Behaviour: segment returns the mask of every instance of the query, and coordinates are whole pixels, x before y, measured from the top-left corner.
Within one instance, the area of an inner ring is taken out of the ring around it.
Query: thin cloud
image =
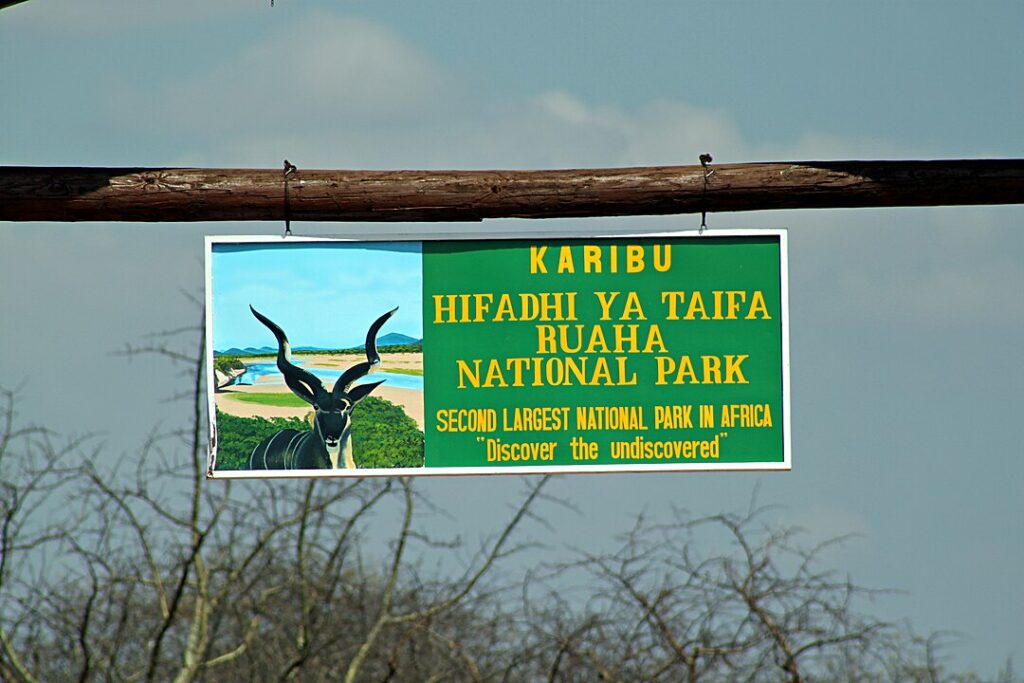
[[[157,93],[135,84],[113,95],[108,114],[128,127],[159,120],[170,129],[193,135],[205,147],[230,147],[237,138],[294,133],[312,139],[339,127],[359,128],[412,120],[433,108],[432,104],[446,88],[446,77],[429,57],[381,23],[314,9],[298,17],[272,25],[228,61],[157,88]]]

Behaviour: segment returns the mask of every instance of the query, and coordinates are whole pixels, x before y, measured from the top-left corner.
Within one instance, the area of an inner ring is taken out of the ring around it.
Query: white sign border
[[[206,235],[204,251],[205,289],[205,351],[208,423],[208,479],[281,479],[302,478],[509,475],[542,474],[676,472],[746,471],[751,472],[787,471],[792,470],[789,310],[788,233],[785,228],[743,228],[640,232],[607,230],[598,234],[540,231],[498,231],[484,234],[455,232],[422,234],[418,233],[384,234],[369,232],[349,235],[324,237],[249,235]],[[516,466],[442,467],[315,470],[215,470],[217,444],[216,432],[213,351],[212,254],[214,244],[283,244],[328,242],[481,241],[545,239],[549,240],[684,238],[697,239],[729,237],[760,237],[773,236],[779,238],[779,257],[782,352],[783,443],[784,459],[779,463],[707,462],[656,464]]]

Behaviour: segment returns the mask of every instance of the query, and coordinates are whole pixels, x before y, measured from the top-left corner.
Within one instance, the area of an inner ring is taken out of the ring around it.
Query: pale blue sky
[[[693,163],[706,151],[719,163],[767,159],[1024,157],[1024,2],[792,2],[613,2],[602,0],[496,2],[277,0],[180,0],[176,2],[33,0],[0,13],[0,164],[185,165],[278,168],[285,157],[302,168],[535,168]],[[552,520],[551,553],[570,544],[598,551],[642,509],[658,515],[674,505],[709,513],[744,507],[757,484],[763,501],[782,505],[778,520],[804,524],[816,538],[854,531],[861,537],[833,560],[865,584],[903,590],[876,603],[876,612],[895,619],[907,617],[922,631],[951,630],[965,634],[954,661],[992,673],[1009,653],[1024,659],[1024,583],[1024,452],[1019,425],[1024,396],[1024,207],[1015,206],[772,212],[708,216],[711,227],[790,227],[793,471],[785,474],[635,475],[563,478],[556,487],[582,510]],[[68,430],[109,430],[112,453],[131,452],[155,423],[172,421],[165,404],[139,399],[140,388],[169,387],[175,378],[144,358],[127,363],[107,351],[200,320],[182,291],[200,294],[204,233],[281,234],[281,224],[230,223],[199,225],[0,224],[0,383],[25,386],[21,410],[27,416],[46,416],[59,386]],[[334,226],[292,223],[297,234],[511,231],[696,228],[699,216],[549,221],[496,221],[463,225]],[[423,491],[451,504],[459,532],[476,533],[518,489],[517,481],[475,477],[423,483]]]
[[[284,329],[293,347],[348,348],[364,343],[367,329],[379,316],[397,306],[399,310],[379,335],[395,332],[422,339],[422,268],[419,242],[379,244],[304,242],[284,240],[270,243],[245,245],[230,243],[214,244],[212,259],[214,349],[275,346],[275,338],[249,311],[250,304]]]

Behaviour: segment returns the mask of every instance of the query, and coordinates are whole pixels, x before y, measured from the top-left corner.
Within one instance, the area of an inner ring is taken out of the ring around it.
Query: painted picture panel
[[[765,229],[627,237],[368,241],[291,238],[207,238],[207,316],[211,430],[210,477],[336,476],[789,468],[788,327],[785,231]]]

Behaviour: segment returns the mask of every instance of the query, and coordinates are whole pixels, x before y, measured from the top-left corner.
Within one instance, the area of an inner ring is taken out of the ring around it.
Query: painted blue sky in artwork
[[[212,284],[214,348],[275,346],[274,336],[249,311],[250,304],[284,329],[293,347],[345,348],[362,344],[369,326],[377,317],[398,305],[399,310],[381,331],[381,335],[395,331],[416,338],[422,338],[422,275],[420,243],[294,242],[252,244],[213,244],[211,278]]]

